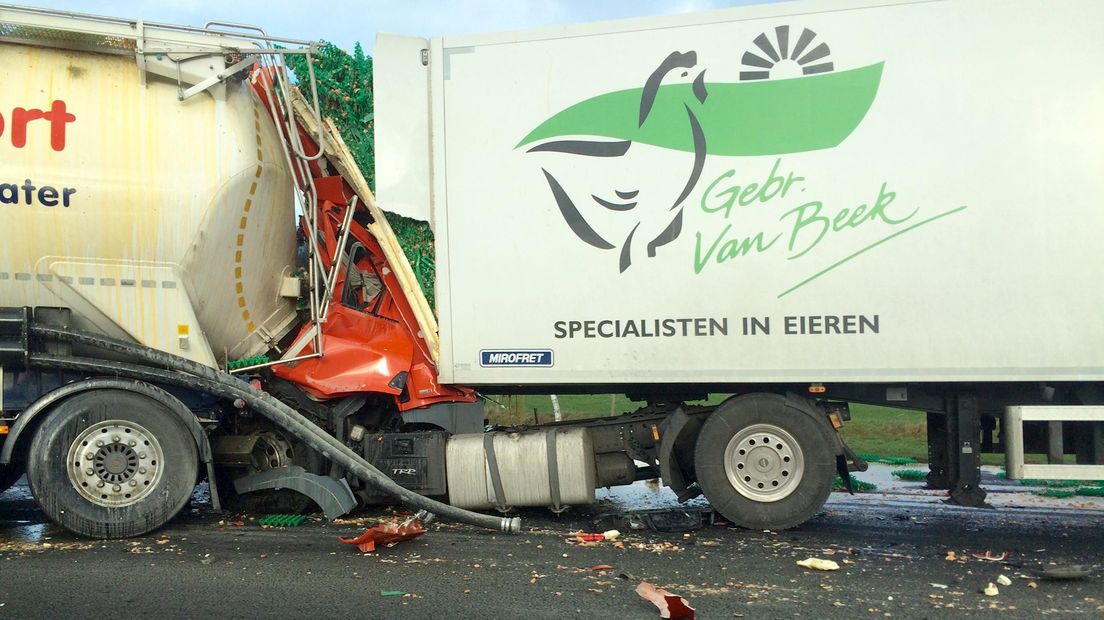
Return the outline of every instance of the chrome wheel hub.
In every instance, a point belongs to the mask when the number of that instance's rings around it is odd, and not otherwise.
[[[771,424],[754,424],[743,429],[731,439],[725,450],[724,465],[727,478],[740,495],[759,502],[776,502],[789,496],[799,485],[804,472],[804,461],[801,447],[791,434],[779,427]]]
[[[160,480],[163,469],[163,452],[157,439],[143,427],[133,422],[120,420],[108,420],[91,426],[78,435],[70,447],[66,469],[71,484],[84,498],[99,506],[120,507],[134,504],[152,491]]]

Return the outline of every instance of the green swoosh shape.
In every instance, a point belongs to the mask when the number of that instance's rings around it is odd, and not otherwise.
[[[642,126],[638,125],[641,88],[616,91],[596,96],[571,106],[547,119],[521,140],[516,148],[539,141],[570,136],[589,136],[631,141],[693,153],[694,147],[687,114],[688,109],[696,115],[703,129],[709,154],[723,156],[777,155],[836,147],[857,128],[872,104],[879,87],[884,62],[861,68],[789,79],[724,83],[706,83],[707,99],[703,104],[694,97],[691,84],[661,85],[648,117]]]

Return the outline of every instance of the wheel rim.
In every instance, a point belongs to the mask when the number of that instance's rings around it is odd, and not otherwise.
[[[804,473],[804,462],[803,453],[799,444],[790,433],[777,426],[769,424],[755,424],[745,428],[732,437],[725,450],[724,464],[727,477],[734,488],[743,496],[758,502],[775,502],[790,496],[799,485]]]
[[[109,420],[92,425],[81,433],[73,442],[68,453],[67,471],[71,484],[86,499],[96,505],[115,508],[134,504],[153,491],[162,476],[164,458],[163,451],[155,436],[143,427],[131,421]]]

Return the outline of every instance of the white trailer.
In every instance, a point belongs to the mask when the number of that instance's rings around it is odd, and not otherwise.
[[[1088,0],[808,1],[519,32],[418,40],[381,35],[376,46],[380,200],[387,208],[432,221],[438,242],[442,378],[471,385],[637,386],[644,393],[690,384],[741,392],[788,387],[799,393],[954,412],[960,395],[979,401],[984,416],[1000,416],[1006,405],[1090,405],[1070,418],[1081,461],[1101,463],[1101,382],[1104,378],[1104,290],[1085,281],[1102,263],[1096,247],[1104,222],[1101,209],[1104,88],[1098,70],[1104,51],[1094,30],[1104,19],[1104,5]],[[953,412],[951,438],[943,438],[946,416],[933,416],[932,457],[947,470],[976,464],[976,429],[959,438]],[[1052,462],[1061,460],[1062,428],[1051,430]],[[1011,474],[1021,471],[1022,447],[1009,453]]]
[[[439,245],[443,378],[466,384],[598,383],[1081,381],[1104,379],[1104,289],[1085,285],[1085,271],[1102,264],[1095,246],[1104,222],[1098,198],[1104,191],[1099,63],[1104,53],[1093,32],[1104,16],[1098,1],[944,1],[932,2],[791,2],[684,15],[427,41],[428,67],[414,54],[391,55],[391,38],[381,38],[377,49],[381,204],[408,207],[433,222]],[[410,139],[404,116],[427,109],[431,120],[426,140]],[[433,192],[394,174],[385,161],[418,166]],[[387,81],[392,63],[412,75]]]

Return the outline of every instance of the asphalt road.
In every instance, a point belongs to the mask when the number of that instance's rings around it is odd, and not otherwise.
[[[598,506],[559,517],[543,510],[523,511],[525,533],[515,535],[496,534],[454,524],[433,524],[426,535],[367,555],[337,541],[396,513],[386,508],[333,524],[314,519],[296,528],[262,528],[247,516],[237,526],[235,516],[215,515],[198,500],[169,526],[149,536],[131,540],[91,541],[78,539],[47,523],[22,485],[0,496],[0,618],[192,617],[629,618],[659,618],[657,610],[633,592],[644,579],[688,599],[700,618],[785,618],[1104,617],[1104,512],[1095,504],[994,492],[995,510],[967,509],[943,505],[936,494],[911,487],[851,497],[835,493],[823,512],[801,528],[783,532],[746,531],[713,524],[685,534],[626,529],[618,542],[578,543],[574,531],[595,529],[595,517],[630,504],[665,505],[660,491],[644,486],[614,498],[602,495]],[[1082,564],[1093,572],[1088,578],[1062,581],[1043,579],[1043,570]],[[801,568],[796,561],[811,557],[835,560],[842,569],[827,573]],[[994,597],[978,592],[1002,574],[1012,581]],[[1002,562],[978,559],[987,552],[1008,554]]]

